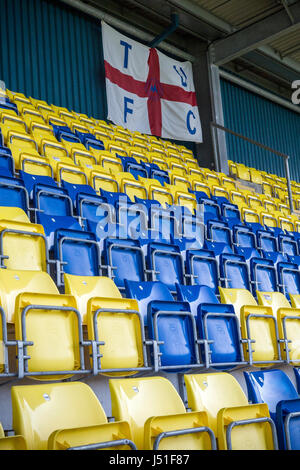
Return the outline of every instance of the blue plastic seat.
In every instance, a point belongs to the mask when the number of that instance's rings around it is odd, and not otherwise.
[[[101,255],[98,244],[93,234],[86,232],[75,230],[56,230],[54,240],[54,258],[59,261],[59,266],[57,268],[57,285],[62,286],[64,282],[63,277],[64,273],[81,276],[98,276],[102,274],[101,267]]]
[[[140,312],[144,320],[144,325],[147,326],[148,322],[148,318],[147,314],[148,310],[148,306],[151,301],[167,301],[171,302],[175,300],[174,299],[170,291],[163,283],[150,281],[145,282],[135,281],[130,281],[126,279],[124,280],[125,290],[125,297],[132,299],[136,299],[138,302]]]
[[[29,198],[28,193],[21,180],[14,178],[0,176],[0,206],[11,207],[18,207],[22,209],[29,215]]]
[[[55,180],[52,178],[48,176],[39,175],[35,175],[27,173],[21,170],[19,173],[20,178],[22,181],[29,195],[30,199],[33,199],[34,195],[34,189],[36,185],[49,187],[57,188],[57,184]],[[36,190],[35,193],[36,195]]]
[[[63,230],[72,230],[81,231],[82,229],[77,219],[71,216],[67,216],[51,215],[43,213],[37,212],[37,223],[42,225],[44,229],[48,247],[49,251],[53,251],[55,240],[55,235],[56,231]]]
[[[204,221],[205,225],[209,220],[220,220],[221,215],[221,211],[219,205],[213,200],[206,197],[202,197],[198,199],[197,198],[197,203],[203,206],[203,213]]]
[[[0,168],[1,174],[12,177],[14,176],[14,160],[11,153],[10,149],[6,147],[0,146]]]
[[[78,200],[87,195],[89,195],[96,196],[96,192],[90,185],[78,184],[69,183],[63,180],[62,181],[62,188],[64,188],[71,199],[73,203],[74,208],[79,206],[78,205]]]
[[[259,257],[253,257],[250,261],[250,275],[252,283],[252,294],[256,297],[256,291],[267,292],[274,292],[279,290],[278,285],[278,281],[277,277],[276,268],[271,260],[269,260]]]
[[[256,249],[257,247],[256,235],[255,234],[251,229],[251,228],[244,225],[237,225],[233,227],[232,232],[233,243],[238,247]]]
[[[223,370],[231,369],[238,365],[245,364],[242,347],[239,322],[232,305],[220,304],[213,290],[206,286],[184,286],[176,285],[177,290],[178,300],[188,302],[191,310],[197,320],[198,338],[204,342],[201,346],[201,355],[204,359],[205,364],[207,368],[212,367]]]
[[[148,309],[148,318],[147,322],[149,339],[156,340],[158,348],[152,355],[152,359],[155,370],[163,370],[166,372],[186,372],[195,366],[197,368],[201,366],[198,348],[196,341],[197,337],[196,325],[194,317],[189,309],[189,303],[185,302],[163,301],[154,301],[149,302]]]
[[[278,289],[288,297],[291,294],[300,294],[300,276],[299,265],[291,263],[277,262],[277,270],[278,282],[280,289]]]
[[[207,223],[207,237],[208,241],[212,241],[211,242],[224,244],[230,246],[232,249],[232,233],[230,228],[223,222],[215,220],[209,220]]]
[[[107,268],[107,273],[110,278],[112,278],[120,290],[125,290],[125,279],[135,281],[139,281],[143,282],[147,280],[146,267],[144,253],[138,240],[105,238],[103,244],[103,248],[104,264]]]
[[[299,254],[297,241],[295,240],[293,236],[285,234],[283,234],[278,236],[278,243],[279,249],[284,255],[293,256],[298,256]]]
[[[218,263],[214,255],[214,252],[212,251],[201,249],[203,250],[188,250],[186,253],[186,273],[190,278],[192,285],[204,285],[210,287],[217,296],[219,293],[218,289],[219,281],[219,272]]]
[[[142,244],[143,240],[147,241],[149,239],[148,222],[148,211],[144,205],[125,201],[126,202],[117,201],[115,205],[116,215],[116,219],[119,225],[118,237],[123,238],[129,238],[137,240],[139,239]]]
[[[265,403],[269,406],[270,416],[276,425],[278,440],[280,449],[300,450],[300,400],[296,390],[293,384],[287,375],[281,370],[274,369],[272,370],[250,372],[244,372],[248,393],[248,399],[253,403]],[[288,432],[288,440],[285,430],[285,426]],[[293,413],[299,414],[293,417]]]
[[[152,272],[152,280],[162,282],[174,293],[176,289],[176,283],[185,284],[185,276],[184,261],[178,246],[156,242],[152,242],[148,243],[147,260],[149,268]]]
[[[243,257],[235,254],[229,254],[225,253],[220,255],[219,259],[219,263],[220,277],[222,281],[223,286],[227,288],[233,288],[250,290],[250,274],[248,265]]]
[[[38,184],[34,186],[33,193],[33,202],[35,207],[44,214],[55,216],[62,216],[64,217],[73,216],[73,206],[72,201],[65,190],[62,188]],[[37,214],[39,215],[39,211]]]
[[[82,193],[78,193],[77,196],[77,212],[86,230],[96,232],[96,227],[99,222],[103,228],[107,222],[108,223],[111,221],[116,220],[115,208],[107,203],[107,200],[103,197],[95,195],[96,196]],[[90,228],[93,223],[93,229]]]

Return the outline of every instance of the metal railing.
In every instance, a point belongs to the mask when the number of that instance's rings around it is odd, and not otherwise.
[[[250,138],[229,129],[218,124],[214,122],[211,122],[211,132],[213,141],[215,162],[216,170],[220,172],[220,149],[218,143],[217,131],[219,130],[234,136],[254,145],[262,149],[270,152],[284,159],[285,172],[287,183],[289,202],[290,209],[292,214],[294,211],[290,177],[289,162],[290,156],[283,153],[265,145]]]

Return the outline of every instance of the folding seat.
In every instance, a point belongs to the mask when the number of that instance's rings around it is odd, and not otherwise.
[[[3,137],[3,143],[7,145],[8,144],[11,133],[15,132],[23,134],[27,134],[28,133],[28,129],[26,124],[21,118],[12,116],[12,115],[1,112],[0,125],[0,127],[1,133]]]
[[[219,450],[273,450],[278,448],[275,424],[270,417],[269,409],[266,404],[249,404],[246,396],[236,379],[228,373],[220,372],[218,373],[184,375],[188,405],[193,411],[197,410],[206,412],[208,419],[208,424],[216,436]]]
[[[70,183],[77,184],[88,184],[88,177],[86,173],[82,167],[78,166],[68,157],[51,157],[47,159],[53,170],[54,176],[57,181],[60,182],[64,180]]]
[[[195,193],[196,198],[197,202],[199,205],[203,205],[203,213],[204,221],[205,225],[211,219],[216,221],[220,220],[221,215],[221,211],[219,206],[216,201],[206,197],[203,197],[202,194]]]
[[[12,178],[8,177],[0,176],[0,202],[1,206],[12,207],[19,207],[28,215],[30,214],[30,210],[29,197],[28,193],[22,181],[16,178]]]
[[[15,132],[11,132],[9,136],[8,147],[11,151],[15,163],[15,167],[17,170],[21,169],[21,156],[24,155],[32,157],[36,157],[40,158],[36,142],[31,138],[28,134]]]
[[[58,142],[55,136],[54,137],[53,129],[51,126],[32,121],[30,124],[30,131],[33,138],[37,144],[41,154],[42,152],[43,154],[43,145],[45,141],[49,142],[53,142],[57,144]]]
[[[0,255],[2,268],[10,269],[33,270],[38,270],[47,271],[49,263],[47,244],[43,228],[40,224],[31,224],[26,214],[22,209],[15,207],[0,207],[0,241],[1,251]]]
[[[100,150],[96,153],[95,149],[90,149],[90,151],[97,160],[98,165],[103,167],[104,170],[112,173],[121,172],[123,171],[123,166],[121,158],[114,157],[110,152],[104,150]]]
[[[245,260],[244,256],[235,255],[237,254],[222,253],[219,257],[219,265],[220,279],[221,283],[224,287],[234,289],[234,288],[250,290],[251,288],[249,267]]]
[[[148,243],[147,260],[147,264],[151,273],[152,279],[154,281],[159,281],[163,283],[173,292],[176,290],[175,283],[186,284],[186,280],[184,262],[182,255],[178,246],[164,243],[154,242]]]
[[[168,172],[160,169],[156,164],[150,163],[140,162],[143,166],[148,172],[148,177],[151,179],[155,179],[162,185],[171,183],[170,182],[170,180]]]
[[[174,299],[170,291],[164,283],[160,282],[156,281],[156,282],[149,281],[143,282],[137,281],[133,281],[125,279],[124,281],[125,289],[125,297],[131,299],[135,299],[138,303],[138,307],[141,314],[143,318],[144,326],[148,326],[148,308],[152,301],[160,301],[173,302]]]
[[[269,367],[274,364],[283,362],[281,355],[278,329],[276,317],[273,314],[272,308],[267,306],[258,306],[252,294],[248,291],[244,289],[228,289],[219,287],[220,294],[222,303],[231,304],[234,306],[235,312],[240,320],[242,337],[245,341],[244,348],[244,354],[246,359],[250,365],[261,367]]]
[[[170,191],[166,189],[155,179],[148,179],[139,177],[139,180],[144,186],[147,191],[149,199],[152,199],[158,202],[164,207],[170,206],[173,205],[174,201],[174,197],[170,192]],[[147,200],[147,197],[143,198]]]
[[[298,264],[282,261],[284,262],[277,262],[277,266],[278,286],[280,291],[289,298],[290,295],[300,295],[300,273]]]
[[[124,283],[125,279],[136,281],[147,281],[147,273],[145,259],[139,240],[105,238],[103,242],[103,247],[104,265],[108,275],[115,283],[120,290],[124,290],[125,286]]]
[[[176,205],[180,206],[185,209],[185,208],[189,210],[192,214],[195,214],[197,210],[197,201],[195,195],[185,191],[179,190],[181,189],[177,190],[176,184],[175,186],[165,184],[164,187],[168,189],[171,194],[173,195],[174,203]]]
[[[216,220],[208,220],[207,225],[207,241],[212,242],[216,245],[220,245],[223,246],[225,245],[231,248],[232,246],[232,232],[230,228],[228,227],[226,223]]]
[[[143,162],[145,163],[149,163],[149,159],[146,153],[144,153],[143,149],[133,145],[128,151],[128,157],[132,157],[133,158],[139,163]]]
[[[42,114],[37,111],[38,110],[33,111],[32,109],[28,108],[24,108],[22,114],[23,121],[24,121],[28,128],[29,128],[31,124],[34,121],[36,123],[43,125],[45,124],[44,118],[43,118]]]
[[[20,170],[19,174],[19,178],[23,185],[27,191],[30,200],[33,200],[34,194],[38,192],[39,188],[45,187],[50,188],[52,187],[57,188],[57,182],[52,178],[48,176],[40,175],[34,175]]]
[[[104,190],[110,192],[119,192],[119,184],[111,173],[111,172],[98,165],[98,166],[94,165],[92,168],[86,167],[84,169],[85,173],[86,173],[89,185],[98,193],[99,191]]]
[[[128,420],[133,436],[133,440],[139,450],[178,450],[182,449],[197,450],[206,450],[215,449],[215,440],[214,435],[208,427],[205,413],[187,413],[184,405],[177,391],[170,381],[162,377],[145,377],[147,378],[109,379],[112,407],[112,413],[116,420]]]
[[[71,383],[56,383],[36,385],[14,386],[11,391],[12,403],[13,425],[15,432],[23,436],[30,450],[60,450],[69,449],[84,450],[105,448],[123,450],[136,448],[132,441],[130,428],[127,422],[108,422],[107,418],[98,398],[89,386],[80,382]]]
[[[255,255],[253,251],[253,256],[250,260],[249,267],[250,265],[250,273],[252,288],[252,294],[256,297],[256,291],[262,291],[275,292],[278,288],[278,280],[277,275],[276,268],[274,264],[271,260],[265,259]]]
[[[286,297],[281,292],[257,292],[257,298],[260,305],[269,306],[273,308],[273,313],[277,318],[282,357],[285,357],[287,362],[295,364],[299,363],[300,357],[300,310],[297,308],[292,308]]]
[[[218,263],[213,251],[203,249],[201,250],[187,250],[186,255],[186,277],[190,279],[190,283],[193,285],[204,285],[210,287],[214,292],[217,296],[219,293],[218,289],[219,281],[219,268]]]
[[[196,323],[194,316],[190,310],[188,302],[161,299],[157,300],[154,299],[148,304],[147,313],[148,336],[156,345],[151,356],[153,365],[155,371],[161,370],[167,372],[182,372],[195,368],[204,367],[200,360],[198,347]]]
[[[56,161],[60,161],[60,159],[65,160],[63,159],[68,158],[67,162],[72,163],[74,163],[70,157],[69,158],[69,154],[67,150],[62,144],[57,141],[56,142],[53,140],[43,139],[40,149],[41,155],[42,155],[47,158],[55,159]]]
[[[119,185],[120,191],[125,193],[128,195],[132,202],[134,202],[136,196],[141,199],[147,199],[148,195],[147,189],[144,185],[142,180],[135,180],[134,176],[131,173],[126,172],[122,173],[118,173],[114,175],[116,180]]]
[[[267,403],[271,417],[276,425],[279,444],[279,448],[283,450],[300,450],[299,429],[300,404],[299,396],[293,384],[287,375],[281,370],[273,369],[273,370],[254,372],[244,372],[249,399],[253,403]]]
[[[59,229],[55,231],[54,240],[54,258],[56,261],[56,282],[58,286],[63,286],[63,275],[64,273],[82,276],[97,276],[101,275],[101,257],[100,248],[93,233],[69,229]]]
[[[165,171],[169,171],[169,168],[166,160],[162,154],[160,153],[155,152],[151,152],[148,154],[150,161],[150,163],[154,163],[155,164],[161,169]]]
[[[233,368],[237,365],[241,366],[246,363],[244,359],[240,330],[240,326],[232,305],[228,305],[220,304],[216,296],[211,288],[202,285],[184,286],[177,284],[176,287],[178,300],[188,302],[192,313],[196,319],[198,332],[199,332],[198,340],[201,350],[201,355],[204,359],[206,368],[213,367],[220,369],[224,369]]]
[[[148,172],[145,167],[137,162],[133,157],[120,157],[124,171],[124,172],[128,172],[132,174],[132,177],[133,175],[135,179],[138,179],[138,176],[144,177],[148,178]],[[123,171],[122,169],[121,172]]]
[[[14,160],[11,153],[10,149],[6,147],[1,147],[1,144],[0,147],[0,168],[1,174],[5,176],[9,176],[13,177],[15,173]],[[1,136],[0,138],[0,144],[1,142]]]
[[[72,204],[74,208],[78,208],[80,203],[81,199],[90,196],[96,196],[96,193],[94,189],[89,185],[78,185],[69,183],[63,180],[62,181],[62,188],[66,191],[72,202]]]

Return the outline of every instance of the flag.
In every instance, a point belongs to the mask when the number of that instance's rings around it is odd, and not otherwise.
[[[202,132],[193,79],[192,64],[188,61],[182,62],[172,59],[154,48],[150,48],[120,33],[102,21],[102,31],[106,84],[108,111],[107,119],[129,130],[164,138],[185,141],[202,142]]]

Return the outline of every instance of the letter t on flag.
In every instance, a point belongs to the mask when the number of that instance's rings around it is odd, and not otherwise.
[[[102,33],[105,69],[108,112],[107,119],[130,130],[169,139],[198,142],[202,142],[202,132],[193,79],[192,65],[189,61],[183,62],[177,61],[163,54],[155,48],[150,48],[121,34],[102,21]]]

